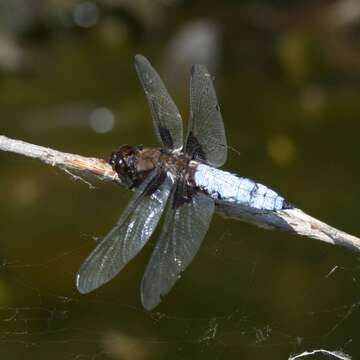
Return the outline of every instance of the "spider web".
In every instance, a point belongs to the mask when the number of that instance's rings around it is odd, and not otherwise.
[[[246,243],[233,240],[234,234],[228,231],[222,231],[215,242],[206,242],[201,256],[221,271],[228,269],[241,272],[243,276],[232,279],[241,287],[242,297],[229,302],[229,306],[214,307],[214,315],[201,314],[199,303],[204,303],[206,298],[194,303],[196,315],[191,309],[185,314],[186,307],[172,309],[172,305],[176,304],[178,290],[168,296],[173,297],[165,310],[148,313],[141,308],[139,301],[123,300],[123,290],[110,285],[111,293],[100,291],[89,296],[80,296],[73,287],[65,292],[55,293],[51,286],[41,286],[32,278],[39,272],[51,272],[65,262],[71,262],[84,250],[84,246],[69,249],[42,263],[32,264],[21,261],[3,260],[1,271],[13,293],[20,294],[11,304],[0,306],[0,341],[3,358],[12,359],[23,355],[27,358],[46,358],[50,352],[53,359],[123,359],[200,358],[223,359],[241,356],[256,359],[328,359],[356,359],[356,334],[353,329],[358,322],[360,303],[358,299],[360,268],[355,262],[349,267],[338,264],[321,271],[304,291],[296,295],[297,301],[283,311],[292,319],[287,322],[265,313],[257,313],[265,303],[256,295],[258,287],[264,286],[263,273],[266,269],[265,251],[245,261],[240,255]],[[346,284],[347,292],[324,301],[312,301],[322,294],[336,294],[340,285]],[[196,278],[195,269],[182,281],[198,283],[203,274]],[[139,286],[133,285],[135,299]],[[187,293],[188,283],[181,289]],[[196,268],[205,266],[200,262]],[[66,277],[71,277],[70,273],[65,272]],[[258,303],[254,308],[254,298]],[[350,263],[346,254],[346,263]],[[314,324],[319,324],[312,330]]]

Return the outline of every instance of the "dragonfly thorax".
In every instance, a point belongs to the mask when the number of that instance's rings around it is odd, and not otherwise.
[[[144,148],[141,146],[123,145],[116,151],[112,152],[109,162],[117,173],[122,182],[128,186],[129,188],[138,187],[151,171],[156,168],[160,169],[161,168],[169,175],[173,178],[181,178],[187,182],[189,182],[189,177],[191,173],[189,165],[191,159],[181,152],[168,151],[161,148]]]

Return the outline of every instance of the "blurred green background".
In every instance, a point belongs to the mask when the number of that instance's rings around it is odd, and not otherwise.
[[[156,146],[149,110],[133,67],[133,56],[140,52],[150,59],[161,75],[178,105],[186,123],[189,70],[192,63],[205,63],[213,74],[231,150],[226,168],[270,186],[306,212],[350,233],[359,234],[360,169],[358,165],[360,120],[360,6],[358,0],[266,1],[107,0],[91,1],[55,0],[0,0],[0,134],[68,152],[107,159],[112,150],[125,143]],[[158,231],[145,249],[109,284],[89,295],[80,295],[75,288],[75,275],[81,263],[95,245],[95,241],[110,229],[129,200],[130,192],[111,184],[94,183],[94,190],[57,169],[11,153],[0,153],[0,359],[135,359],[289,359],[291,355],[318,349],[342,351],[355,359],[360,357],[359,332],[360,272],[358,255],[341,248],[283,233],[263,231],[252,226],[216,216],[195,260],[172,291],[154,312],[148,313],[141,308],[139,289],[142,273],[157,237]],[[307,358],[320,359],[320,355]]]

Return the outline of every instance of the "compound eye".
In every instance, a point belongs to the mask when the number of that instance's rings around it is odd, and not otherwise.
[[[109,162],[110,165],[114,166],[116,164],[117,156],[116,152],[113,152],[111,155]]]
[[[128,168],[124,160],[120,158],[115,164],[115,170],[118,174],[123,175],[127,175],[128,171]]]

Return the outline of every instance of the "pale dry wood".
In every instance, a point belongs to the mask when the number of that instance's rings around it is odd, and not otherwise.
[[[85,157],[75,154],[67,153],[36,145],[19,140],[11,139],[5,136],[0,135],[0,150],[11,152],[23,155],[27,157],[35,158],[40,160],[51,166],[56,166],[64,170],[68,170],[70,173],[74,171],[85,176],[88,175],[93,175],[101,180],[121,183],[121,182],[116,173],[108,163],[102,159],[96,158]]]
[[[313,355],[317,355],[319,354],[326,355],[334,359],[343,360],[351,360],[352,358],[350,355],[346,354],[341,351],[332,351],[324,349],[317,349],[319,350],[306,351],[300,354],[292,356],[290,356],[288,360],[297,360],[310,357],[314,359]]]
[[[220,203],[217,208],[218,212],[227,217],[243,221],[252,223],[257,226],[267,229],[274,230],[278,230],[290,232],[329,243],[333,245],[338,245],[346,247],[351,250],[360,251],[360,239],[337,229],[307,214],[298,208],[286,209],[277,211],[255,212],[252,209],[236,207],[224,203]]]
[[[231,206],[231,205],[218,201],[216,205],[217,212],[221,215],[252,223],[263,228],[287,231],[326,242],[331,244],[344,246],[352,250],[360,251],[360,239],[356,237],[334,228],[308,215],[299,209],[296,208],[277,211],[259,212],[255,212],[250,209]],[[85,157],[76,154],[66,153],[48,148],[13,139],[0,135],[0,150],[11,152],[38,159],[50,165],[58,167],[71,173],[74,171],[78,174],[83,175],[92,175],[103,181],[108,181],[115,182],[121,185],[121,182],[116,173],[108,163],[102,159]]]

